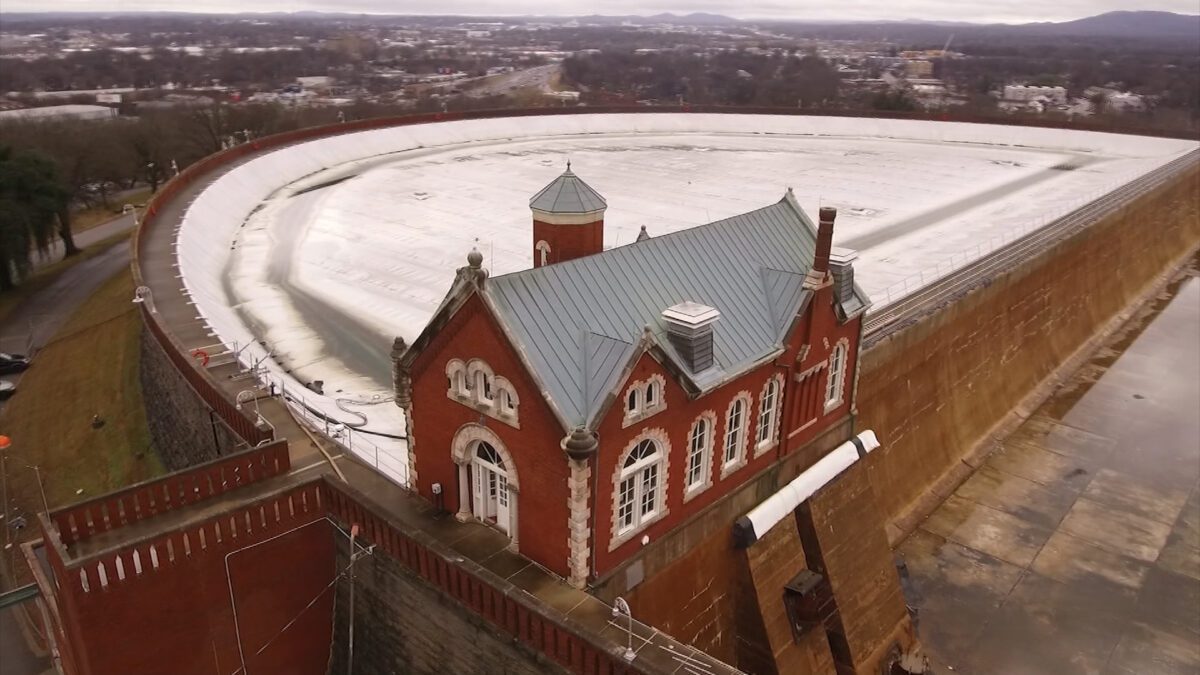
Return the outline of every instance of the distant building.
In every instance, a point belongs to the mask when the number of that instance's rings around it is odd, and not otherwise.
[[[303,89],[310,90],[323,90],[328,89],[332,82],[332,78],[328,76],[305,76],[296,78],[296,83],[300,85]]]
[[[933,62],[926,60],[909,60],[904,63],[905,75],[910,78],[930,78],[933,74]]]
[[[84,120],[96,120],[111,119],[117,117],[117,112],[114,108],[96,105],[61,105],[42,107],[0,111],[0,122],[7,121],[51,121],[71,119]]]
[[[1066,105],[1068,101],[1067,91],[1065,87],[1055,86],[1007,85],[1003,91],[1003,99],[1007,101],[1028,103],[1036,101],[1052,105]]]

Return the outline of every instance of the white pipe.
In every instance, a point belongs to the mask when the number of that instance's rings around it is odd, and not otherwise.
[[[739,546],[746,547],[755,542],[819,490],[828,484],[862,457],[881,445],[873,431],[867,430],[839,446],[773,495],[735,522],[734,528],[736,541]]]

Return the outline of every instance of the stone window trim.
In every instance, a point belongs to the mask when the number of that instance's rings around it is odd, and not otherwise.
[[[539,255],[540,261],[540,265],[545,265],[549,264],[549,256],[551,252],[551,245],[545,240],[539,240],[535,245],[535,249]]]
[[[638,380],[630,383],[621,399],[624,411],[622,428],[627,428],[659,413],[666,409],[665,396],[665,379],[662,375],[655,373],[643,380]]]
[[[845,374],[848,366],[849,346],[849,340],[843,337],[835,343],[828,359],[829,366],[827,374],[824,409],[826,415],[844,403],[845,381]]]
[[[742,390],[731,400],[725,414],[725,433],[722,438],[721,451],[721,469],[720,478],[724,479],[742,467],[747,465],[749,460],[748,443],[750,436],[750,421],[753,408],[753,398],[749,390]],[[739,435],[735,440],[736,446],[736,453],[733,461],[726,461],[726,449],[729,443],[730,423],[735,405],[740,401],[742,405]]]
[[[717,421],[717,416],[714,411],[709,410],[700,414],[689,429],[686,458],[684,464],[684,504],[713,486],[713,467]],[[707,430],[704,445],[701,449],[700,470],[702,478],[701,482],[693,486],[686,483],[690,477],[691,461],[693,449],[693,439],[698,424],[707,424]]]
[[[609,552],[611,552],[639,535],[651,526],[669,515],[669,509],[666,502],[667,487],[670,483],[670,466],[671,448],[668,435],[663,428],[657,427],[644,430],[632,439],[624,448],[617,461],[612,480]],[[620,527],[618,521],[620,488],[625,460],[634,449],[644,440],[653,440],[662,456],[659,461],[660,477],[657,489],[660,506],[655,514],[649,518],[641,521],[638,525],[625,532],[618,534]]]
[[[519,429],[519,397],[514,386],[508,379],[497,375],[485,360],[474,358],[466,362],[456,358],[447,362],[446,373],[448,380],[447,397],[455,401],[515,428]]]
[[[778,445],[779,435],[781,402],[783,390],[783,378],[781,374],[773,374],[764,384],[760,394],[758,413],[755,423],[754,432],[755,436],[754,451],[754,457],[758,458]],[[774,391],[770,421],[770,428],[765,440],[759,440],[762,418],[767,413],[766,404],[772,385],[774,385]]]

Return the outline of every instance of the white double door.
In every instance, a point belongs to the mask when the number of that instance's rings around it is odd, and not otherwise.
[[[509,533],[510,521],[510,494],[507,475],[503,465],[490,461],[491,457],[487,458],[479,456],[485,454],[483,447],[471,463],[472,495],[472,514],[478,519],[493,524],[506,533]]]

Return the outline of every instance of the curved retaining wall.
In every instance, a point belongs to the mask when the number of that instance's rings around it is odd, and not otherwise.
[[[636,128],[670,130],[671,125],[655,119],[655,113],[724,113],[767,115],[753,131],[797,133],[795,118],[813,114],[789,109],[729,108],[691,106],[654,108],[636,107],[535,109],[425,114],[365,120],[305,129],[270,136],[211,155],[191,165],[165,185],[149,204],[134,240],[133,278],[140,287],[146,283],[141,268],[144,236],[164,225],[159,222],[162,212],[183,192],[238,162],[246,162],[245,171],[226,172],[213,182],[221,189],[205,191],[186,212],[178,246],[187,252],[179,261],[189,290],[193,295],[224,299],[220,275],[232,233],[265,197],[282,185],[343,161],[420,145],[456,143],[451,125],[439,126],[438,131],[418,126],[439,122],[544,116],[590,116],[592,120],[560,120],[564,133],[604,132],[610,121],[594,114],[639,113]],[[272,430],[261,428],[235,406],[230,393],[191,355],[149,303],[142,303],[143,318],[153,336],[188,383],[194,394],[246,443],[254,445],[273,439]],[[199,311],[227,342],[234,340],[250,347],[242,362],[264,351],[225,302],[200,302]],[[994,136],[994,126],[948,124],[937,126],[930,139],[988,143]],[[1068,147],[1058,129],[1116,132],[1137,132],[1132,129],[1046,122],[1026,131],[1051,146]],[[995,123],[999,120],[961,116],[914,114],[880,114],[877,118],[893,120]],[[837,117],[834,134],[863,135],[864,120],[855,115],[822,113],[822,117]],[[341,138],[336,144],[319,140],[354,132],[387,129],[389,133],[358,139]],[[319,141],[290,152],[285,162],[267,152],[306,141]],[[496,137],[511,137],[513,125],[501,123]],[[1146,140],[1129,138],[1131,152]],[[403,484],[403,467],[395,467],[395,477]],[[720,119],[719,115],[696,115],[700,118]],[[1160,136],[1185,137],[1175,133]],[[627,122],[620,130],[630,131]]]
[[[991,441],[1050,394],[1059,377],[1070,374],[1100,336],[1119,326],[1131,305],[1135,307],[1183,260],[1200,245],[1200,169],[1193,166],[1158,189],[1135,200],[1118,211],[1002,271],[908,327],[892,333],[863,351],[858,387],[859,427],[875,429],[884,444],[867,462],[882,512],[895,523],[888,535],[895,542],[972,472],[992,446]]]

